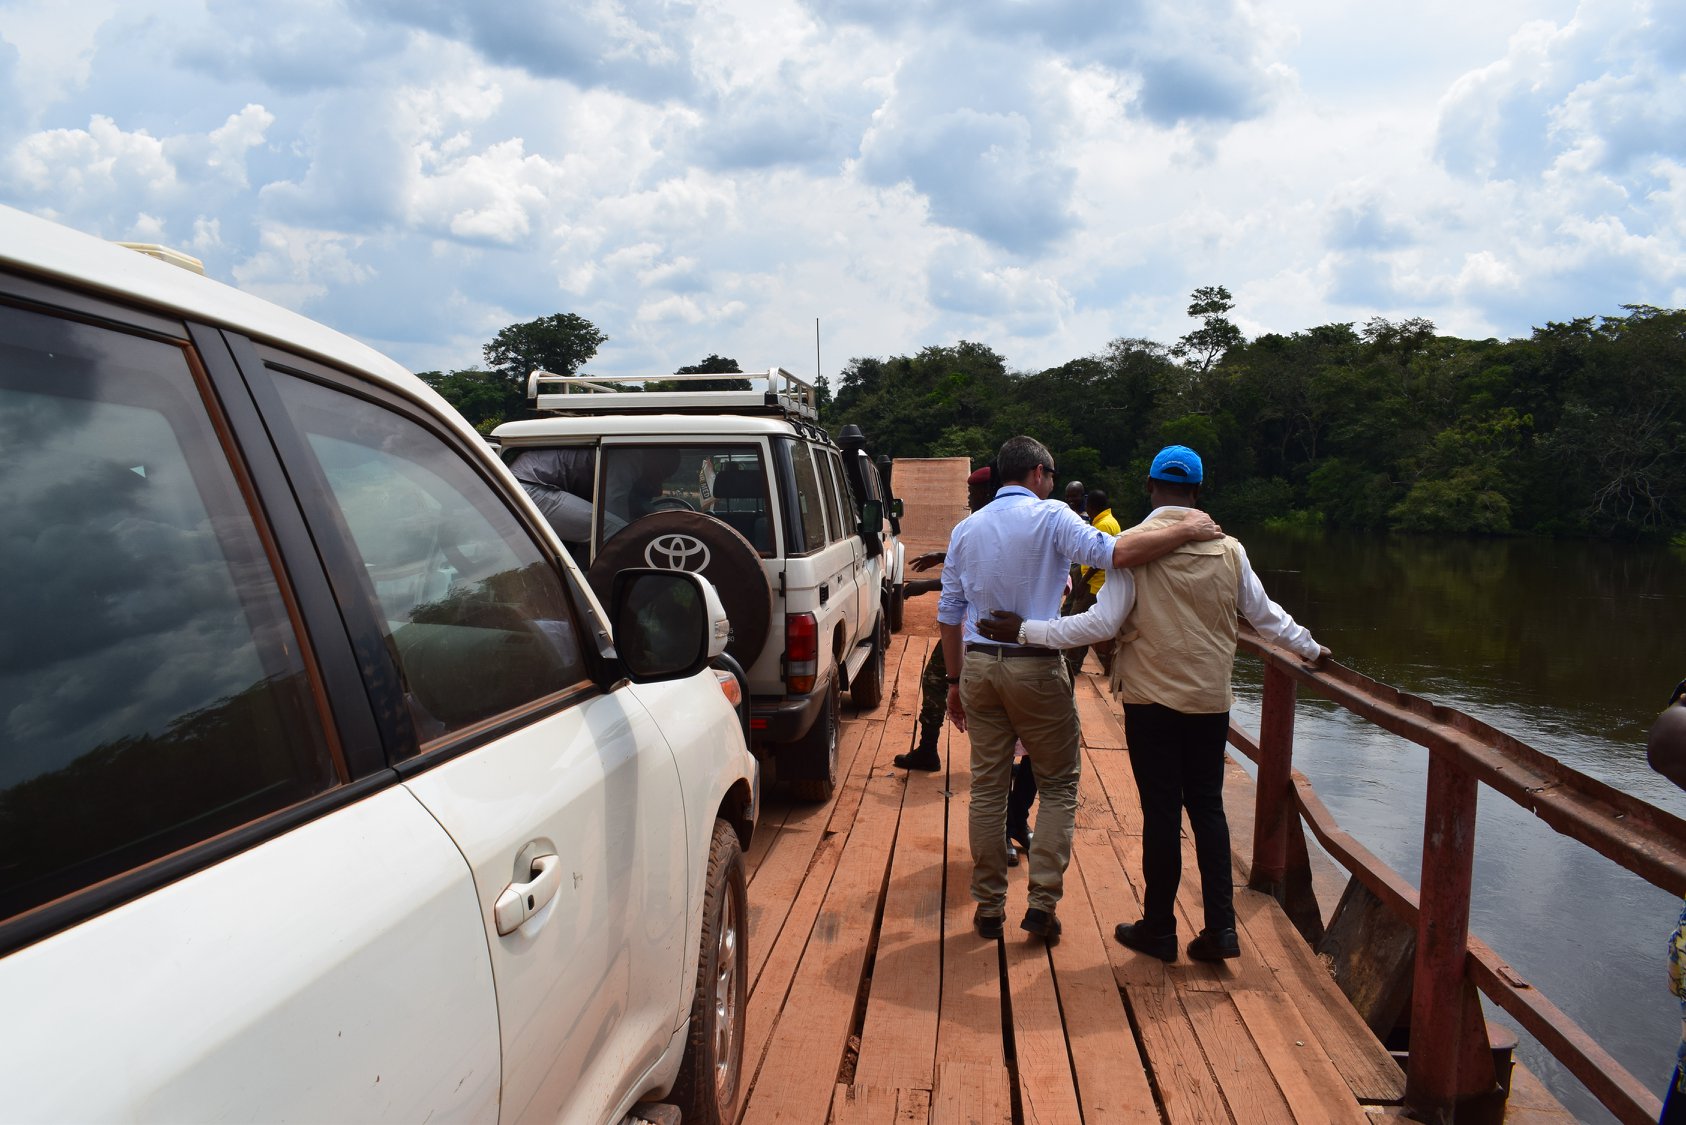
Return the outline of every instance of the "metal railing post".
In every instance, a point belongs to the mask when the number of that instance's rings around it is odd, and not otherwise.
[[[1449,754],[1431,749],[1428,768],[1422,868],[1405,1103],[1421,1121],[1450,1125],[1458,1098],[1491,1089],[1494,1073],[1478,999],[1465,975],[1479,784],[1475,777],[1452,762]]]

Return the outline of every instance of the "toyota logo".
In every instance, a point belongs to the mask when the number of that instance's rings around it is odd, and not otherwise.
[[[652,567],[698,573],[709,565],[711,555],[705,544],[692,536],[678,533],[669,533],[654,538],[645,549],[644,556],[646,563]]]

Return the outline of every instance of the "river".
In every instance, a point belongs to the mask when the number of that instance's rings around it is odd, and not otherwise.
[[[1254,529],[1241,533],[1252,563],[1272,597],[1333,650],[1335,659],[1385,683],[1463,710],[1593,777],[1685,817],[1686,795],[1645,765],[1645,731],[1686,669],[1686,553],[1658,547],[1532,540],[1422,538],[1352,533],[1290,534]],[[1681,1009],[1667,989],[1665,950],[1681,901],[1555,832],[1510,801],[1483,788],[1479,805],[1471,930],[1575,1020],[1638,1079],[1660,1093],[1666,1085],[1681,1034]],[[1420,867],[1427,752],[1301,690],[1294,760],[1343,826],[1415,885]],[[1567,1072],[1524,1034],[1518,1054],[1580,1120],[1613,1120]],[[1261,669],[1256,659],[1237,661],[1237,718],[1257,733]],[[1515,1027],[1489,1003],[1490,1017]]]

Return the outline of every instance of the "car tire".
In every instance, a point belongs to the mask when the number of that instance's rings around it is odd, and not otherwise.
[[[904,609],[905,605],[904,584],[896,583],[892,588],[889,598],[889,608],[888,615],[890,632],[897,633],[902,631],[904,623]]]
[[[883,698],[886,667],[886,653],[890,635],[885,617],[882,613],[875,627],[871,653],[850,686],[851,701],[858,709],[870,711],[878,707]]]
[[[672,1098],[687,1125],[734,1125],[743,1097],[743,1058],[747,1008],[748,955],[747,944],[747,881],[740,841],[730,823],[716,819],[709,856],[696,986],[691,1007],[687,1046]]]
[[[835,792],[838,778],[838,746],[840,734],[840,701],[837,680],[834,675],[827,689],[827,697],[820,713],[807,733],[800,739],[784,747],[779,754],[779,771],[786,779],[786,788],[793,797],[804,800],[823,801],[830,799]]]

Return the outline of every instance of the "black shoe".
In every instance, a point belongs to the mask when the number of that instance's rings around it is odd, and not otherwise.
[[[1051,946],[1057,944],[1063,927],[1054,913],[1036,908],[1029,908],[1020,924],[1021,929],[1042,938],[1047,945]]]
[[[943,768],[940,753],[933,747],[928,748],[922,745],[910,753],[896,755],[893,759],[893,763],[896,768],[911,770],[938,771]]]
[[[1031,846],[1032,834],[1028,826],[1022,825],[1010,826],[1007,830],[1006,835],[1008,840],[1016,843],[1021,850],[1028,852]]]
[[[1176,961],[1178,945],[1174,929],[1168,933],[1154,934],[1147,931],[1142,921],[1129,924],[1119,923],[1115,929],[1115,939],[1124,946],[1167,962]]]
[[[1000,939],[1003,935],[1003,916],[999,914],[986,914],[980,905],[975,912],[973,922],[974,928],[980,937],[991,940]]]
[[[1010,836],[1006,842],[1006,862],[1008,867],[1017,867],[1019,864],[1019,853]]]
[[[1205,929],[1187,945],[1188,956],[1193,960],[1211,962],[1237,958],[1241,955],[1237,932],[1233,927],[1216,930]]]

